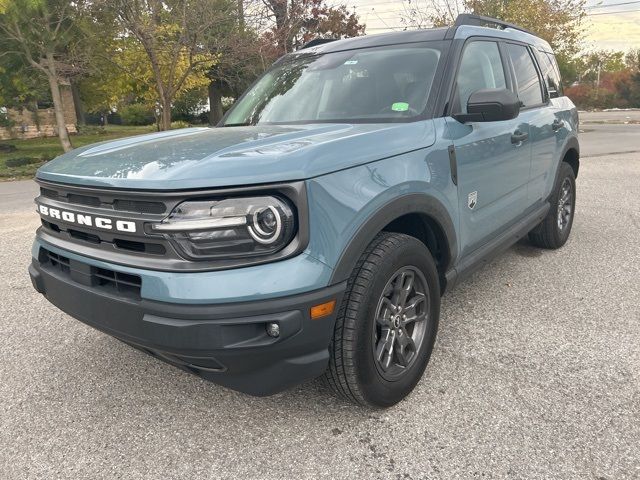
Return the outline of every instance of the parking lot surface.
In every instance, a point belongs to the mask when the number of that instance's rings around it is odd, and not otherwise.
[[[218,387],[151,358],[62,314],[32,290],[27,274],[32,236],[38,222],[31,202],[33,183],[0,184],[0,347],[0,479],[168,478],[262,479],[305,478],[402,479],[475,478],[640,479],[640,152],[640,125],[584,125],[583,158],[578,181],[577,213],[570,242],[559,251],[543,251],[521,242],[444,297],[439,334],[431,362],[413,394],[394,408],[378,412],[351,406],[332,396],[317,380],[269,398],[253,398]],[[603,147],[613,134],[608,129],[617,129],[615,145]]]

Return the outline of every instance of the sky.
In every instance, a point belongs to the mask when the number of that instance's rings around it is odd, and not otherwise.
[[[586,37],[584,50],[621,50],[626,51],[632,48],[640,48],[640,0],[587,0],[587,21],[585,25]],[[407,0],[343,0],[350,8],[354,8],[359,15],[362,22],[367,25],[366,33],[370,34],[383,32],[402,28],[402,18],[405,14],[407,7]],[[413,0],[414,4],[429,5],[431,0]]]

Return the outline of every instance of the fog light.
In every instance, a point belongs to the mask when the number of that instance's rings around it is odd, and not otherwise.
[[[266,331],[269,336],[274,337],[274,338],[279,337],[280,333],[280,329],[278,323],[273,322],[266,324]]]

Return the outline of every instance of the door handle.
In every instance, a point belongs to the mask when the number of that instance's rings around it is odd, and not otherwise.
[[[514,144],[518,144],[523,142],[527,140],[529,135],[528,134],[528,133],[521,132],[520,130],[516,130],[511,136],[511,143]]]
[[[556,132],[561,129],[564,125],[564,123],[563,121],[559,119],[555,119],[551,125],[552,130],[555,132]]]

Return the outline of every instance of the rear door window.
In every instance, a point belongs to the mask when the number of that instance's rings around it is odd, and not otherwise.
[[[515,44],[507,44],[507,48],[514,70],[516,81],[518,96],[524,108],[536,106],[543,104],[542,88],[539,76],[532,57],[527,47]]]

